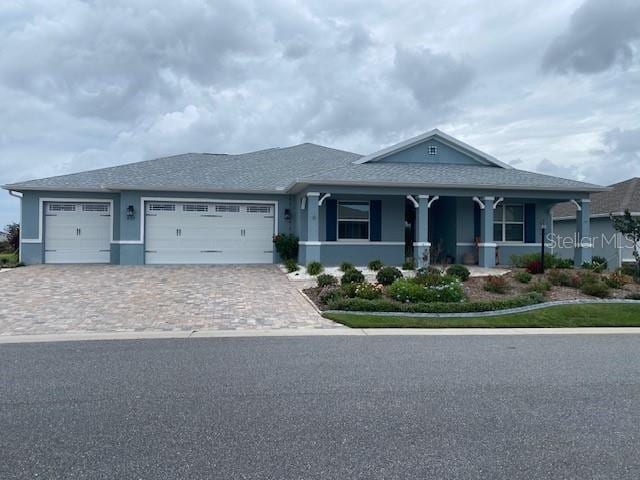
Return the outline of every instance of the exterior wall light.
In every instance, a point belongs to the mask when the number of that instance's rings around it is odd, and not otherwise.
[[[135,217],[135,209],[133,205],[129,205],[126,210],[126,214],[128,219],[134,219]]]
[[[285,221],[290,222],[291,220],[291,212],[288,208],[284,210],[284,217]]]

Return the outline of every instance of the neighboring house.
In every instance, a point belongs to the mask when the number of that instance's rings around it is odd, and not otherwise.
[[[373,259],[399,266],[409,254],[421,265],[432,244],[438,259],[489,266],[508,263],[510,255],[540,251],[542,223],[551,224],[550,208],[561,201],[576,200],[587,213],[589,194],[604,190],[599,186],[516,169],[438,130],[434,130],[366,156],[308,143],[236,155],[191,153],[102,169],[6,185],[5,189],[22,192],[22,260],[26,263],[201,264],[234,263],[272,263],[279,260],[271,242],[273,233],[292,233],[300,237],[300,264],[316,260],[331,266],[347,260],[360,266]],[[590,259],[590,248],[579,249],[580,258]]]
[[[608,262],[610,268],[615,268],[626,262],[634,262],[633,253],[633,243],[614,230],[610,215],[623,215],[625,210],[629,210],[633,216],[640,216],[640,178],[633,178],[622,182],[611,185],[609,190],[597,193],[591,194],[590,229],[593,255],[604,257]],[[552,210],[554,227],[554,252],[565,258],[574,258],[575,251],[571,240],[575,232],[577,206],[570,202],[556,205]]]
[[[4,232],[0,232],[0,243],[2,243],[7,242],[8,238],[6,233]]]

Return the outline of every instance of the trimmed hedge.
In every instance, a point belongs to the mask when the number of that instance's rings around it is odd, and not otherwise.
[[[423,303],[402,303],[386,299],[368,300],[353,298],[341,298],[330,302],[328,306],[330,310],[381,312],[431,313],[465,313],[495,311],[537,304],[544,302],[544,297],[536,293],[530,293],[525,295],[502,300],[452,303],[439,302]]]

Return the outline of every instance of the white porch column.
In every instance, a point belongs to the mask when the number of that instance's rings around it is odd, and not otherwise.
[[[585,262],[591,262],[592,258],[592,250],[590,228],[590,199],[582,199],[576,202],[578,209],[576,213],[576,241],[574,251],[574,262],[575,266],[579,267]]]
[[[319,223],[319,202],[320,192],[309,192],[307,195],[307,240],[305,246],[305,261],[307,264],[312,261],[320,261]]]
[[[487,197],[482,198],[480,201],[481,229],[479,248],[479,266],[481,267],[490,268],[495,267],[495,257],[496,245],[494,242],[493,234],[494,212],[494,197]]]
[[[430,245],[428,241],[429,204],[429,195],[418,195],[418,204],[415,219],[416,217],[415,228],[415,240],[413,244],[414,256],[414,260],[416,261],[418,268],[421,268],[429,265],[430,261],[429,255]]]

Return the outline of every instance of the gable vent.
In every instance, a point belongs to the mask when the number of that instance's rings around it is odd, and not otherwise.
[[[175,211],[176,209],[176,205],[174,204],[162,203],[152,203],[148,206],[149,211]]]
[[[218,212],[228,212],[235,213],[240,212],[240,206],[238,205],[216,205],[215,207],[215,211]]]
[[[267,205],[250,205],[246,207],[247,214],[248,213],[270,213],[271,211],[271,207]]]
[[[60,212],[64,211],[67,212],[71,212],[76,210],[76,205],[72,204],[51,203],[53,204],[49,204],[49,211],[53,211]]]
[[[433,145],[429,145],[427,151],[428,151],[428,155],[437,155],[437,146]]]
[[[184,204],[183,207],[183,211],[186,212],[208,212],[208,205],[204,204]]]

